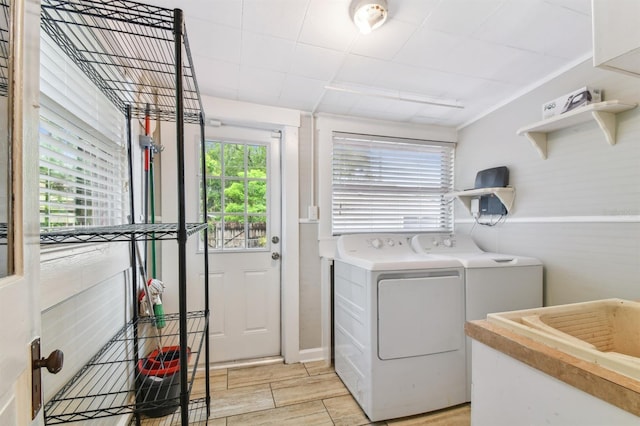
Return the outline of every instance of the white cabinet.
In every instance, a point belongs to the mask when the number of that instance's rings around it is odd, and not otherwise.
[[[640,15],[640,0],[592,0],[593,38],[593,60],[594,66],[624,73],[640,77],[640,26],[638,22]]]
[[[632,413],[627,411],[547,374],[498,350],[492,348],[476,340],[472,340],[472,397],[471,424],[476,425],[508,426],[525,424],[534,425],[568,426],[601,425],[631,426],[639,424],[640,418]],[[630,391],[625,398],[632,400]],[[565,370],[565,377],[572,374]]]

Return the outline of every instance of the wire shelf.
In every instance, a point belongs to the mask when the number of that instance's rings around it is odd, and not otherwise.
[[[175,10],[124,0],[42,0],[41,27],[110,100],[125,114],[128,105],[134,118],[144,118],[147,105],[151,107],[151,118],[164,121],[176,121],[176,102],[177,84],[175,76],[176,62],[174,24]],[[202,105],[187,39],[186,29],[183,23],[182,28],[183,40],[183,79],[184,122],[199,123]]]
[[[140,385],[143,377],[136,366],[135,340],[140,351],[146,356],[159,346],[155,326],[155,317],[142,317],[127,324],[45,405],[45,424],[51,425],[133,413],[144,413],[157,408],[158,404],[178,407],[180,403],[178,398],[163,389],[170,388],[181,374],[177,373],[163,380],[169,380],[153,397],[149,397],[150,389]],[[191,352],[188,390],[191,391],[207,328],[208,317],[204,311],[187,312],[187,344]],[[162,347],[179,346],[179,314],[166,314],[165,318],[166,326],[162,328],[161,339]]]
[[[93,242],[130,242],[132,238],[139,241],[150,240],[174,240],[178,238],[178,224],[173,223],[171,224],[134,224],[98,227],[68,228],[40,233],[40,244],[80,243]],[[188,223],[186,226],[186,233],[188,237],[206,228],[207,223]]]

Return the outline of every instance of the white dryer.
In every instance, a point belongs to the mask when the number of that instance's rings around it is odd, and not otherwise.
[[[430,258],[440,256],[452,258],[461,262],[465,269],[465,317],[467,321],[483,319],[490,313],[541,307],[543,303],[543,264],[536,258],[486,252],[478,247],[469,235],[444,235],[420,234],[412,237],[412,246],[415,251],[426,255]],[[471,396],[471,343],[467,338],[467,401]]]
[[[338,240],[334,271],[334,312],[335,370],[371,421],[376,421],[422,413],[462,403],[466,401],[466,356],[463,326],[465,320],[463,266],[456,259],[419,255],[411,249],[411,236],[383,234],[342,235]]]

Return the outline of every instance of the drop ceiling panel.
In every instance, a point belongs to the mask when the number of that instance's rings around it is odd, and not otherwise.
[[[243,25],[245,30],[260,34],[292,40],[296,39],[301,29],[304,18],[307,11],[309,0],[290,0],[268,1],[261,1],[245,1],[243,2],[235,1],[243,4]]]
[[[457,36],[433,30],[427,27],[421,27],[407,42],[398,53],[394,59],[397,62],[409,65],[434,69],[438,68],[442,58],[448,55],[451,50],[464,41],[464,38]]]
[[[286,72],[289,70],[291,57],[294,53],[295,43],[292,41],[274,37],[245,32],[242,39],[241,60],[241,64],[253,67],[263,68],[275,71]]]
[[[245,66],[240,68],[240,74],[238,94],[241,100],[244,97],[251,97],[255,99],[254,94],[264,101],[271,102],[279,97],[286,74],[285,73],[272,71],[259,68]]]
[[[464,0],[449,0],[440,2],[434,11],[429,17],[426,26],[430,29],[458,36],[469,36],[474,32],[491,16],[501,7],[505,0],[478,0],[474,1]],[[519,4],[525,3],[531,0],[520,0]]]
[[[341,0],[310,0],[309,6],[298,41],[303,43],[340,51],[345,51],[358,34],[356,29],[348,14],[348,2]]]
[[[334,80],[338,82],[357,82],[364,85],[370,85],[374,84],[386,61],[365,57],[359,55],[349,54],[345,58],[339,71],[336,75]]]
[[[427,17],[433,12],[441,0],[404,0],[400,1],[394,1],[393,7],[390,8],[389,17],[390,20],[397,20],[418,25],[422,25]]]
[[[393,59],[400,49],[406,44],[418,27],[414,24],[407,23],[397,20],[391,20],[377,30],[367,35],[361,35],[356,38],[352,46],[351,52],[360,55],[375,58],[387,60]]]
[[[342,63],[344,56],[342,52],[325,48],[299,43],[296,47],[291,60],[290,72],[295,75],[320,80],[329,81],[338,71]]]
[[[240,63],[242,33],[240,29],[216,24],[206,24],[202,23],[199,25],[193,25],[188,28],[189,45],[192,52],[193,56],[203,56],[208,58],[222,60],[227,62]]]
[[[312,111],[316,105],[321,99],[323,94],[325,85],[324,81],[298,76],[290,75],[285,78],[280,96],[280,100],[290,105],[294,108],[306,111]]]

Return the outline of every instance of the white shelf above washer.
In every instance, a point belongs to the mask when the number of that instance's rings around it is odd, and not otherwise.
[[[512,187],[494,187],[492,188],[482,188],[460,191],[449,193],[445,195],[449,197],[454,197],[461,201],[471,215],[471,199],[485,195],[495,195],[502,203],[506,207],[507,212],[511,212],[515,196],[515,189]]]
[[[547,159],[547,134],[555,131],[593,120],[597,122],[604,134],[606,141],[611,145],[616,144],[616,129],[617,125],[616,114],[625,111],[635,108],[638,104],[628,104],[615,100],[591,104],[581,107],[569,112],[552,117],[521,128],[517,132],[518,135],[524,135],[529,139],[543,159]]]

